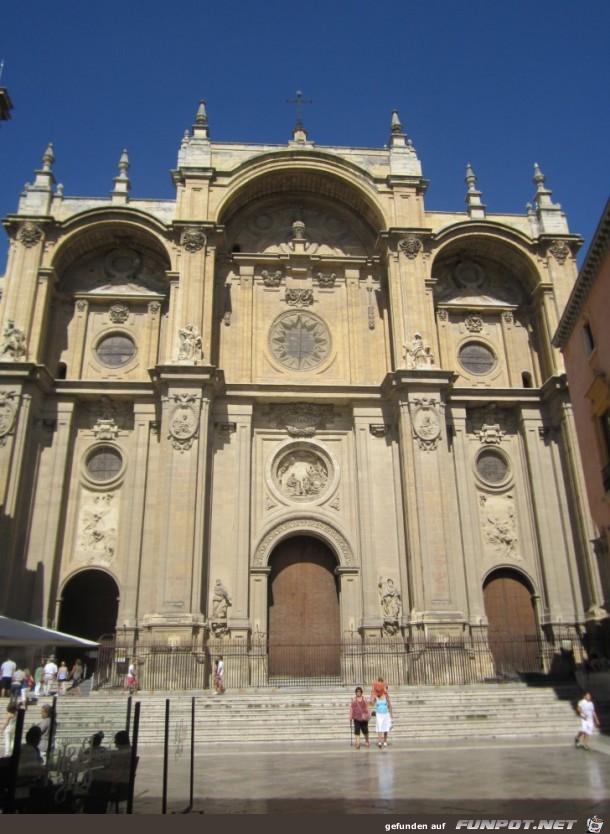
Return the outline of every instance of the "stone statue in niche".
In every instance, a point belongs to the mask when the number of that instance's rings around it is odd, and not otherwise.
[[[406,361],[406,367],[409,369],[421,369],[433,366],[433,358],[431,352],[431,347],[428,345],[424,345],[422,337],[420,333],[416,332],[411,343],[405,342],[404,345],[405,350],[404,357]]]
[[[227,619],[227,614],[228,608],[232,603],[229,593],[223,585],[220,579],[217,579],[213,590],[212,609],[212,618],[213,622]]]
[[[13,320],[9,319],[5,328],[3,336],[3,342],[0,348],[0,358],[5,357],[14,360],[20,360],[25,358],[26,354],[26,340],[23,331],[15,327]]]
[[[180,344],[178,356],[178,361],[195,361],[202,358],[202,340],[198,329],[195,325],[189,324],[184,326],[179,330]]]
[[[383,609],[384,620],[393,621],[397,621],[400,615],[402,604],[400,590],[394,583],[393,579],[389,578],[385,579],[379,576],[378,589],[382,611]]]

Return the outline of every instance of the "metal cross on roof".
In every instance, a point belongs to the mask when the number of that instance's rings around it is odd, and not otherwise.
[[[296,129],[303,129],[302,116],[302,105],[307,104],[312,104],[314,100],[307,100],[303,99],[301,90],[296,90],[296,98],[291,100],[286,100],[286,103],[292,103],[297,105],[297,118]]]

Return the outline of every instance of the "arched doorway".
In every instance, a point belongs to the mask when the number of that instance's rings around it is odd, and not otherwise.
[[[488,633],[489,645],[494,659],[497,675],[504,677],[514,677],[523,672],[540,671],[540,656],[537,625],[532,590],[523,576],[516,571],[508,569],[494,571],[487,579],[484,586],[484,599],[485,609],[488,620]]]
[[[103,635],[115,632],[118,612],[119,590],[115,580],[105,571],[90,569],[75,574],[63,588],[58,630],[96,641]]]
[[[271,569],[268,596],[269,646],[269,677],[280,682],[297,682],[302,679],[328,681],[340,675],[340,618],[338,584],[334,571],[337,564],[335,556],[323,542],[311,536],[295,536],[285,540],[276,547],[270,558]]]

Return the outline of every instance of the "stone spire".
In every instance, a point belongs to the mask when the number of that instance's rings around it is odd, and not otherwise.
[[[466,169],[466,175],[465,179],[468,189],[465,201],[467,205],[467,210],[471,220],[481,220],[485,219],[485,206],[481,201],[482,192],[476,188],[477,178],[471,165],[468,163]]]
[[[53,150],[53,144],[49,143],[42,157],[42,168],[35,171],[36,177],[34,184],[30,187],[37,190],[50,190],[55,181],[52,169],[53,164],[55,160]]]
[[[207,140],[209,139],[209,132],[207,115],[206,110],[206,104],[204,100],[200,100],[194,124],[193,125],[193,138],[197,138]]]
[[[536,215],[539,225],[541,233],[551,233],[568,234],[569,232],[566,218],[561,209],[561,205],[552,203],[552,191],[545,186],[546,178],[539,167],[538,163],[535,163],[533,181],[536,187],[536,192],[533,198],[533,202],[536,208]]]
[[[33,184],[26,183],[19,202],[19,213],[25,213],[35,215],[45,215],[49,213],[51,202],[53,195],[52,191],[55,180],[52,169],[54,159],[53,146],[50,142],[42,157],[42,167],[35,171],[35,179]]]
[[[421,178],[422,175],[421,166],[412,142],[405,133],[397,109],[392,110],[391,125],[391,130],[389,142],[390,156],[390,174],[392,177],[397,176],[404,176]]]
[[[114,179],[115,186],[111,194],[112,203],[117,204],[126,204],[128,201],[128,194],[131,186],[128,174],[130,166],[127,150],[124,149],[119,159],[118,168],[119,174]]]

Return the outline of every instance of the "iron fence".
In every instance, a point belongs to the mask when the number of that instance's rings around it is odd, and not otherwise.
[[[101,689],[123,688],[128,659],[136,659],[140,688],[149,691],[174,691],[211,688],[213,659],[220,654],[224,657],[225,681],[228,688],[299,686],[351,685],[355,682],[372,681],[380,675],[391,685],[461,685],[493,680],[510,680],[533,674],[563,676],[571,673],[573,658],[564,641],[557,640],[550,642],[538,635],[508,636],[476,634],[452,639],[432,639],[427,636],[370,638],[355,637],[335,643],[308,645],[271,641],[260,635],[249,640],[211,639],[206,642],[171,644],[140,641],[134,646],[114,640],[102,640],[94,685]]]

